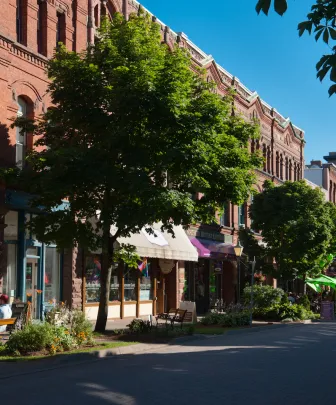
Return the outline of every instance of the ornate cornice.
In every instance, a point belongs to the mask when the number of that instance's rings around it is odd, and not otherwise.
[[[264,117],[267,118],[274,119],[278,126],[282,128],[283,131],[290,127],[292,128],[293,134],[301,143],[304,142],[304,132],[298,127],[293,125],[289,118],[284,117],[258,96],[257,92],[253,92],[241,83],[239,79],[235,77],[218,64],[217,64],[212,56],[205,53],[192,42],[189,39],[183,32],[176,33],[170,30],[170,38],[175,41],[179,42],[180,46],[187,48],[191,55],[194,62],[198,65],[204,67],[208,67],[212,64],[216,66],[222,84],[226,87],[233,87],[236,91],[237,96],[244,102],[251,106],[255,103],[257,98],[258,98],[262,107]],[[128,4],[132,6],[136,9],[140,6],[140,3],[135,0],[128,0]],[[156,18],[156,22],[161,26],[161,31],[165,31],[166,25]],[[153,15],[150,11],[143,7],[144,10],[153,16]]]
[[[36,54],[27,49],[25,46],[18,43],[10,39],[0,35],[0,47],[5,48],[9,52],[14,55],[31,63],[45,70],[47,63],[48,59],[40,54]]]

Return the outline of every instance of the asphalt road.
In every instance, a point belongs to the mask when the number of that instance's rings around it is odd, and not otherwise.
[[[335,404],[336,323],[319,323],[310,325],[290,326],[237,335],[208,338],[144,354],[106,358],[84,363],[7,378],[0,378],[0,402],[8,404],[51,405],[178,405],[182,404],[203,405],[214,404],[237,405],[254,405],[258,404],[285,405]],[[0,367],[7,367],[3,362]]]

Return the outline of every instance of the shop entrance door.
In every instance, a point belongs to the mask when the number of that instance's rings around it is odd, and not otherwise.
[[[194,276],[195,288],[195,298],[196,308],[197,314],[201,315],[207,313],[209,309],[209,267],[210,261],[208,260],[200,259],[195,265],[195,272]]]
[[[34,248],[27,249],[26,262],[26,289],[27,301],[31,303],[31,314],[33,318],[37,318],[37,292],[36,294],[40,258],[38,254],[38,248]]]

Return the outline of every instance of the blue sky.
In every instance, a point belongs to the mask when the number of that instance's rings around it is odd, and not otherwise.
[[[257,15],[254,8],[256,0],[215,0],[211,1],[191,0],[142,0],[142,4],[175,32],[183,31],[191,40],[205,52],[212,55],[218,63],[236,77],[251,90],[257,91],[260,97],[286,117],[290,117],[293,123],[305,131],[306,136],[305,159],[307,163],[312,159],[321,159],[330,151],[336,151],[335,137],[336,133],[336,94],[330,99],[328,93],[328,80],[321,84],[316,78],[315,65],[322,55],[328,52],[328,48],[322,42],[318,43],[308,35],[299,38],[297,32],[297,24],[304,20],[314,0],[289,0],[289,9],[286,15],[281,17],[272,12],[269,16]]]

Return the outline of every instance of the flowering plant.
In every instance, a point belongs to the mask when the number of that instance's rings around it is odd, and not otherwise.
[[[254,275],[254,279],[259,282],[264,282],[266,280],[266,276],[260,273],[255,273]]]

